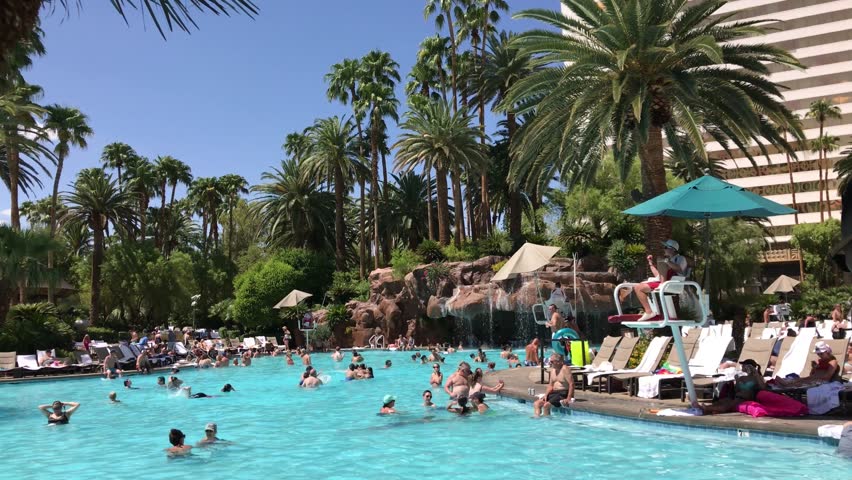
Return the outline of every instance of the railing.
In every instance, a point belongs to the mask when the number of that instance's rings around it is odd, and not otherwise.
[[[762,253],[762,263],[777,263],[798,261],[800,257],[800,253],[798,249],[788,248],[790,249],[783,249],[767,250]]]

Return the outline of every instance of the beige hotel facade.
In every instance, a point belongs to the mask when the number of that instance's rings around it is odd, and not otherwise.
[[[827,153],[829,198],[831,202],[831,216],[840,220],[840,200],[836,192],[836,175],[832,166],[841,157],[840,152],[852,144],[852,0],[732,0],[720,9],[719,14],[733,14],[732,20],[775,20],[767,26],[772,29],[767,35],[741,40],[737,43],[767,43],[787,49],[807,68],[803,71],[782,66],[770,66],[770,79],[784,86],[783,96],[788,108],[803,117],[803,129],[808,141],[819,137],[819,124],[814,120],[804,118],[811,103],[820,99],[828,99],[840,109],[843,118],[826,122],[823,134],[838,137],[840,149]],[[706,145],[709,155],[720,161],[725,179],[779,203],[792,207],[793,203],[786,155],[770,148],[769,158],[752,151],[757,167],[737,150],[732,159],[714,141]],[[793,144],[798,150],[796,159],[790,159],[800,223],[820,223],[817,154],[806,145]],[[767,238],[771,246],[764,256],[764,280],[781,273],[798,276],[798,252],[789,247],[790,234],[796,220],[793,214],[771,218],[768,222],[772,236]]]

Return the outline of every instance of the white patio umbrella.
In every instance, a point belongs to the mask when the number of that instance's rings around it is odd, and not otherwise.
[[[491,281],[501,281],[516,277],[519,274],[532,272],[541,268],[548,264],[550,260],[560,249],[560,247],[543,246],[531,243],[525,243],[504,265],[493,277]]]
[[[313,296],[311,294],[301,291],[294,289],[286,296],[272,308],[278,309],[288,307],[293,307],[302,301]]]
[[[764,294],[787,293],[794,291],[794,288],[801,283],[801,282],[785,275],[781,275],[763,292]]]

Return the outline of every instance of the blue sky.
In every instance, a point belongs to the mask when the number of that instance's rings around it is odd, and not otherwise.
[[[130,11],[128,27],[106,1],[85,2],[83,11],[64,16],[61,11],[43,18],[47,55],[36,60],[26,79],[44,88],[43,104],[58,103],[77,107],[88,115],[95,134],[85,151],[73,150],[67,161],[60,188],[65,191],[79,169],[98,166],[102,146],[115,141],[126,142],[148,158],[169,154],[191,165],[195,177],[239,173],[251,183],[259,183],[261,172],[278,163],[283,156],[281,145],[286,134],[303,129],[317,118],[348,113],[347,107],[326,101],[323,77],[331,65],[347,57],[359,57],[375,47],[392,53],[404,78],[413,63],[420,41],[435,32],[433,20],[423,20],[423,0],[256,0],[262,12],[254,21],[246,17],[195,16],[201,28],[190,35],[175,31],[164,42],[150,22],[145,23],[138,12]],[[532,7],[559,8],[556,0],[509,0],[513,11]],[[504,14],[499,28],[516,32],[531,28],[534,24],[515,20]],[[2,217],[8,217],[8,192],[0,198]],[[46,196],[53,181],[45,179],[45,189],[34,198]],[[494,117],[489,119],[489,131],[494,129]]]

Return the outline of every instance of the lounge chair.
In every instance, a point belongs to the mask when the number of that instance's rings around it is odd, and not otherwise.
[[[607,393],[612,393],[613,380],[617,374],[642,373],[649,373],[654,371],[658,367],[667,348],[673,337],[661,336],[652,339],[637,367],[630,369],[624,369],[611,372],[594,372],[586,375],[586,380],[590,387],[597,387],[598,393],[602,390],[605,379],[606,385]]]
[[[17,355],[16,358],[18,366],[23,369],[24,374],[30,373],[34,376],[38,375],[38,373],[43,373],[43,369],[39,366],[36,355]]]
[[[615,375],[614,379],[624,382],[628,382],[628,387],[627,389],[631,396],[635,396],[638,392],[639,378],[656,375],[654,372],[633,372],[635,373],[619,374]],[[697,334],[692,336],[687,336],[683,338],[683,348],[688,361],[692,360],[697,350],[697,346],[699,339]],[[670,349],[669,354],[664,363],[668,365],[668,367],[673,368],[682,369],[682,365],[676,348],[673,345]]]
[[[55,348],[49,351],[51,357],[57,359],[55,360],[63,365],[38,365],[42,368],[41,373],[50,374],[67,374],[76,373],[78,369],[72,365],[66,363],[68,359],[60,359],[55,356]],[[43,358],[47,355],[48,351],[41,351],[37,350],[36,357],[40,363],[42,358]]]
[[[785,377],[792,373],[799,374],[805,369],[808,364],[807,359],[811,355],[816,334],[815,328],[802,328],[794,339],[788,351],[783,355],[780,351],[774,368],[772,377]]]
[[[604,338],[604,339],[596,355],[591,364],[580,367],[571,367],[572,373],[588,372],[597,370],[603,362],[608,362],[612,357],[618,344],[622,337],[608,336]]]
[[[753,324],[750,328],[749,338],[758,338],[758,339],[762,338],[763,331],[764,331],[767,325],[760,323],[758,324]]]
[[[615,371],[625,369],[632,355],[634,349],[640,337],[623,337],[615,348],[615,352],[609,362],[612,369],[607,371]],[[585,390],[587,385],[586,375],[593,373],[586,371],[571,372],[574,379],[575,385],[579,382],[582,390]]]
[[[101,369],[103,366],[99,363],[94,362],[90,354],[80,351],[74,351],[75,358],[75,362],[77,362],[72,365],[83,373],[88,373],[97,371]]]
[[[739,366],[746,360],[752,360],[756,362],[761,372],[765,372],[768,366],[776,339],[769,339],[749,338],[744,344],[737,362],[739,371]],[[735,379],[721,373],[710,376],[700,376],[692,377],[696,390],[711,391],[715,390],[719,384],[732,381]]]
[[[257,348],[257,344],[255,339],[256,338],[247,336],[243,338],[243,348],[246,349]]]
[[[98,363],[102,366],[105,362],[110,353],[107,347],[103,346],[99,346],[97,347],[92,347],[98,359]]]
[[[21,377],[24,370],[16,365],[16,352],[12,351],[13,352],[0,352],[0,375],[7,376],[11,376],[17,378]]]
[[[284,346],[279,344],[277,341],[277,338],[273,336],[268,338],[268,341],[274,346],[276,350],[283,350]]]
[[[111,351],[117,351],[119,357],[116,359],[118,367],[123,370],[131,370],[135,369],[136,361],[136,357],[127,345],[121,344],[116,347],[115,346],[110,348]]]
[[[688,367],[691,375],[711,375],[716,372],[728,347],[733,340],[731,337],[710,336],[699,339],[695,352],[689,362]],[[656,398],[662,390],[679,389],[684,382],[684,374],[664,374],[660,375],[646,376],[638,378],[637,396],[643,398]]]
[[[801,379],[810,375],[812,369],[811,365],[818,360],[818,356],[814,351],[814,347],[818,341],[823,341],[831,347],[833,353],[837,360],[841,373],[843,368],[844,363],[848,360],[848,349],[849,339],[820,340],[816,338],[812,340],[810,347],[810,352],[807,357],[804,368],[798,374]],[[773,392],[785,394],[805,403],[806,403],[806,394],[808,389],[821,384],[816,382],[815,384],[796,387],[780,388],[772,388]]]

